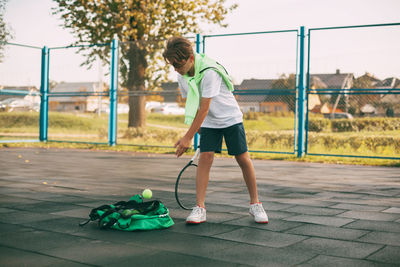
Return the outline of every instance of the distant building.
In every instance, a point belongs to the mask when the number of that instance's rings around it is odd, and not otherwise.
[[[252,112],[270,112],[287,111],[287,104],[281,101],[277,98],[274,99],[270,96],[267,104],[267,97],[265,94],[265,90],[271,90],[272,85],[275,80],[271,79],[244,79],[240,85],[235,86],[235,89],[240,90],[249,90],[249,93],[249,94],[240,95],[236,95],[236,98],[241,109],[243,113]],[[257,94],[258,89],[261,93]],[[251,89],[251,95],[250,93]]]
[[[162,96],[164,100],[164,102],[168,103],[172,103],[179,102],[181,99],[181,95],[179,89],[178,82],[165,82],[167,83],[162,83],[161,88],[162,86],[163,91],[160,92],[160,96]]]
[[[49,97],[49,110],[56,111],[64,111],[69,112],[73,111],[78,112],[94,112],[99,110],[103,110],[104,108],[109,106],[109,96],[104,96],[90,95],[90,94],[102,91],[104,87],[100,87],[99,82],[78,82],[74,83],[61,83],[56,85],[50,92],[51,93],[66,94],[59,96],[53,96]],[[88,93],[88,96],[73,96],[74,93],[78,94],[81,93]]]
[[[310,83],[313,79],[317,78],[321,81],[321,85],[316,87],[321,87],[319,88],[313,88],[316,89],[349,89],[352,87],[354,78],[354,74],[350,73],[341,73],[339,69],[337,69],[335,73],[331,74],[310,74]]]

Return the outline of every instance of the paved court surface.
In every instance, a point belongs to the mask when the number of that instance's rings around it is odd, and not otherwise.
[[[248,195],[239,169],[233,159],[216,158],[208,193],[208,222],[198,226],[187,226],[184,222],[187,212],[179,209],[175,201],[173,191],[176,175],[189,158],[177,159],[171,155],[137,154],[99,151],[13,148],[0,150],[0,266],[395,266],[400,264],[400,169],[396,168],[284,162],[280,161],[254,161],[257,173],[260,197],[268,212],[270,223],[266,225],[255,224],[248,214]],[[94,222],[82,228],[77,224],[87,217],[91,209],[100,205],[128,199],[148,187],[153,189],[153,195],[167,205],[176,224],[167,230],[143,232],[122,232],[111,230],[99,230]]]

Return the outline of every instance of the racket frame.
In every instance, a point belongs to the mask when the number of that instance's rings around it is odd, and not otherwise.
[[[197,158],[200,152],[200,148],[197,148],[195,153],[188,163],[185,166],[180,172],[177,178],[175,185],[175,197],[178,204],[182,209],[188,210],[192,210],[193,207],[187,207],[179,200],[179,196],[178,192],[179,184],[182,175],[187,168],[191,166],[195,166],[197,168],[198,165],[193,163]]]

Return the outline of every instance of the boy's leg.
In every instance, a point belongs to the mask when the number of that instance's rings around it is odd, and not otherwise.
[[[209,180],[210,172],[214,157],[214,152],[201,152],[200,154],[197,171],[196,178],[196,188],[197,206],[203,207],[204,209],[205,205],[205,200],[206,192]]]
[[[253,164],[251,160],[248,152],[245,152],[239,155],[235,155],[235,158],[239,165],[242,171],[244,179],[248,189],[250,197],[250,203],[259,203],[257,188],[256,180],[255,171]]]

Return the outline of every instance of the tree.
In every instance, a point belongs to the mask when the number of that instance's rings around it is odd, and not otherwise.
[[[3,52],[5,43],[9,41],[8,40],[12,38],[12,36],[9,29],[4,21],[4,15],[5,7],[7,0],[0,0],[0,61],[1,63],[4,56]]]
[[[200,32],[200,23],[213,23],[224,27],[223,22],[227,14],[238,6],[225,7],[225,0],[96,0],[54,0],[59,6],[54,9],[54,13],[62,18],[64,27],[70,29],[80,42],[99,43],[110,42],[115,34],[122,43],[121,48],[120,72],[123,86],[127,87],[129,91],[129,103],[130,107],[128,127],[145,127],[145,96],[138,93],[160,84],[167,77],[166,73],[169,68],[163,61],[161,51],[165,44],[166,38],[176,35],[186,35]],[[98,55],[106,63],[109,48],[93,46],[89,51],[83,49],[79,50],[87,55],[84,63],[90,67]]]

